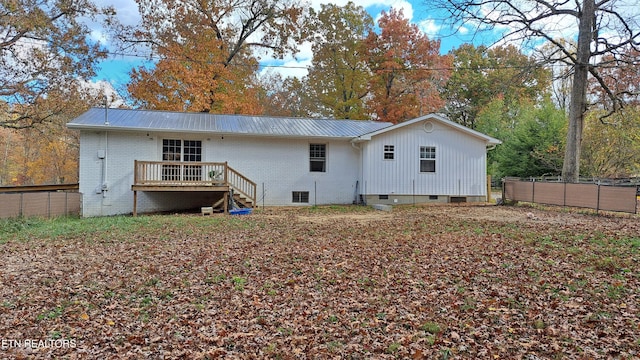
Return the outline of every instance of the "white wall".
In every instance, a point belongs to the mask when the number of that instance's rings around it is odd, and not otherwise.
[[[309,204],[350,204],[355,198],[355,184],[358,178],[359,151],[353,148],[348,140],[290,139],[263,137],[242,137],[225,135],[153,133],[111,132],[81,131],[80,162],[80,190],[83,194],[83,216],[98,216],[131,213],[133,206],[133,177],[134,160],[155,161],[161,160],[163,138],[203,141],[203,162],[224,162],[250,179],[257,183],[258,205],[263,206],[263,189],[265,206],[282,205],[297,205],[292,202],[292,191],[309,191]],[[138,212],[146,212],[203,206],[212,203],[210,196],[204,194],[138,192]],[[327,143],[327,171],[323,173],[309,172],[309,143]],[[96,193],[102,184],[106,163],[107,191]],[[107,154],[105,159],[99,159],[99,152]]]
[[[80,173],[79,178],[80,190],[83,194],[83,216],[98,216],[131,213],[133,205],[133,194],[132,190],[134,161],[137,157],[150,159],[155,157],[157,149],[156,142],[143,134],[116,132],[109,132],[85,131],[81,131],[80,142]],[[152,208],[147,199],[142,197],[140,204],[148,209]],[[103,183],[106,175],[107,191],[97,193]],[[104,160],[98,157],[105,155]]]
[[[228,161],[230,166],[256,183],[259,205],[263,204],[263,195],[265,205],[295,205],[292,201],[292,191],[309,191],[309,204],[340,204],[351,203],[355,197],[355,186],[358,176],[357,165],[360,153],[353,148],[348,140],[294,139],[242,137],[225,135],[226,136],[213,136],[203,143],[205,150],[205,161],[221,162]],[[326,144],[327,154],[326,172],[309,172],[309,145],[312,143]]]
[[[433,124],[433,129],[429,132],[425,130],[423,121],[371,137],[372,140],[360,144],[363,150],[363,184],[365,194],[376,194],[389,195],[394,194],[405,195],[416,194],[423,195],[478,196],[486,195],[486,146],[484,141],[464,133],[454,128],[433,120],[426,120]],[[419,154],[420,146],[436,146],[436,173],[420,173],[420,163]],[[383,160],[383,145],[395,145],[395,160]]]

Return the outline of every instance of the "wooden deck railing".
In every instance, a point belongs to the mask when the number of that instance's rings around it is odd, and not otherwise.
[[[228,166],[227,162],[181,162],[159,161],[145,161],[135,160],[134,169],[134,185],[165,186],[199,186],[228,187],[237,193],[252,201],[254,207],[256,203],[256,184],[234,169]]]

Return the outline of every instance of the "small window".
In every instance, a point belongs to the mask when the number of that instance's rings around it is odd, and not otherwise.
[[[393,160],[394,158],[394,145],[384,145],[384,155],[383,155],[385,160]]]
[[[429,146],[420,146],[420,172],[425,173],[432,173],[436,171],[436,148]]]
[[[429,195],[429,200],[437,200],[439,199],[438,195]]]
[[[389,199],[388,195],[379,195],[379,200],[387,200]]]
[[[309,150],[310,166],[310,172],[326,172],[326,144],[310,144]]]
[[[309,203],[309,192],[307,191],[293,191],[292,194],[292,202],[295,203]]]

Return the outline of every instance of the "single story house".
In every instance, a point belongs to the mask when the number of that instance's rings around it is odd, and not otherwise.
[[[82,198],[82,213],[84,217],[144,212],[169,211],[216,205],[225,206],[234,198],[236,204],[244,207],[366,203],[371,204],[401,204],[462,201],[487,201],[486,152],[501,141],[450,121],[439,114],[430,114],[398,124],[372,121],[229,115],[122,109],[93,108],[67,124],[68,128],[80,131],[79,181]]]

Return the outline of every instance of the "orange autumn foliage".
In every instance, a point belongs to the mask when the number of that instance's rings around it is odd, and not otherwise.
[[[440,41],[431,40],[404,16],[402,10],[392,9],[388,12],[383,12],[378,24],[381,30],[379,34],[371,32],[366,40],[370,59],[370,67],[375,75],[370,82],[371,97],[368,106],[376,119],[396,123],[441,109],[444,105],[444,101],[439,95],[439,90],[444,84],[449,75],[451,64],[451,57],[439,55]]]

